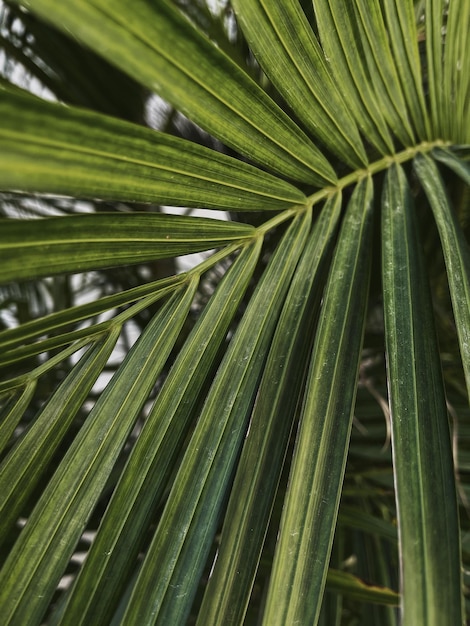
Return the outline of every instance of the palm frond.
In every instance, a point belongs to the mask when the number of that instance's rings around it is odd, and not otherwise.
[[[467,426],[470,385],[470,307],[468,229],[470,55],[466,43],[470,20],[468,0],[351,0],[288,1],[243,0],[221,3],[217,12],[203,1],[10,0],[1,20],[0,45],[11,65],[0,70],[0,188],[5,191],[0,230],[0,279],[5,286],[0,341],[0,526],[1,530],[0,613],[5,624],[282,624],[398,624],[397,604],[405,624],[464,623],[462,569],[470,559],[461,535],[468,530]],[[47,102],[12,85],[15,66],[26,70],[59,101]],[[45,303],[37,320],[21,314],[21,298],[40,289]],[[159,130],[145,127],[145,93],[151,93],[147,105],[166,102]],[[179,256],[205,252],[187,272],[176,274]],[[190,214],[200,208],[225,211],[224,219]],[[84,302],[78,275],[98,293]],[[153,266],[163,258],[173,262],[168,276]],[[165,205],[182,207],[182,215],[167,214]],[[75,565],[81,549],[87,551],[85,562]],[[96,72],[83,75],[96,58]]]

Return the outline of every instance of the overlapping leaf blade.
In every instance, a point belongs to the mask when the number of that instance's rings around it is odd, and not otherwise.
[[[348,104],[364,136],[383,154],[393,152],[393,143],[383,113],[378,104],[376,95],[373,90],[369,73],[364,61],[364,56],[357,30],[352,2],[344,3],[339,0],[329,0],[327,1],[314,1],[314,7],[322,45],[333,75],[343,91],[343,97]]]
[[[29,326],[29,331],[37,333],[46,329],[52,330],[51,336],[41,340],[14,347],[10,344],[25,342],[20,334],[13,332],[14,337],[13,341],[8,341],[9,333],[6,333],[7,341],[7,348],[0,357],[0,366],[3,371],[8,371],[8,365],[18,363],[34,356],[48,352],[56,352],[55,358],[60,357],[61,352],[57,353],[57,348],[62,348],[63,360],[74,350],[79,350],[89,342],[98,340],[101,336],[113,331],[116,326],[121,326],[127,321],[153,305],[159,300],[172,293],[184,282],[188,281],[188,274],[180,279],[176,276],[152,283],[153,294],[140,299],[135,303],[109,319],[91,324],[75,330],[68,330],[64,332],[57,332],[57,319],[62,323],[70,322],[71,316],[74,320],[76,315],[81,316],[92,310],[103,309],[106,303],[126,300],[131,296],[122,294],[101,299],[106,302],[87,304],[81,307],[75,307],[49,316],[45,319],[33,320]],[[133,294],[151,291],[152,288],[147,285],[145,289],[129,290]],[[31,371],[28,375],[35,376]],[[42,375],[36,371],[36,376]],[[75,313],[74,308],[78,309]]]
[[[349,441],[356,391],[358,370],[367,303],[371,259],[372,213],[373,188],[371,178],[365,178],[355,189],[343,222],[327,285],[313,352],[300,426],[276,551],[263,623],[272,626],[300,622],[314,625],[318,620],[335,528]]]
[[[31,381],[22,388],[16,390],[12,393],[8,394],[8,398],[2,398],[3,404],[0,413],[0,453],[3,452],[23,415],[34,393],[36,385],[36,381]]]
[[[312,335],[322,292],[324,274],[336,233],[341,207],[341,195],[335,195],[326,204],[309,238],[289,291],[276,331],[266,365],[232,489],[226,514],[217,557],[198,617],[198,624],[242,624],[264,541],[294,418],[305,377],[307,364],[311,347],[307,338]]]
[[[383,283],[387,360],[392,426],[392,440],[394,459],[394,473],[398,514],[401,567],[402,617],[404,623],[438,625],[443,623],[462,624],[461,574],[459,528],[453,463],[446,403],[432,309],[423,256],[418,238],[415,213],[409,187],[402,169],[394,165],[388,172],[384,191],[382,222],[383,248]]]
[[[394,0],[384,0],[383,4],[390,44],[393,51],[399,78],[406,101],[410,117],[417,134],[422,140],[430,138],[430,127],[423,89],[422,74],[418,42],[415,13],[413,0],[402,0],[398,2]]]
[[[318,138],[336,155],[354,168],[361,167],[368,161],[354,120],[344,102],[332,78],[322,51],[298,2],[278,3],[267,0],[236,0],[233,4],[243,30],[257,59],[270,79],[311,133]]]
[[[92,342],[98,341],[104,336],[111,334],[119,327],[155,303],[169,293],[174,291],[175,287],[167,287],[160,290],[156,289],[154,294],[141,299],[136,303],[117,314],[111,319],[89,325],[83,328],[58,334],[53,332],[51,337],[13,349],[8,349],[0,356],[0,365],[3,373],[8,373],[8,366],[13,364],[17,365],[26,359],[45,353],[54,353],[53,357],[31,370],[15,379],[6,380],[0,384],[0,389],[5,385],[14,387],[20,385],[24,382],[28,383],[44,374],[47,368],[51,366],[51,361],[65,361],[68,357],[82,349]],[[38,320],[40,324],[36,325],[41,327],[42,320]]]
[[[280,209],[304,201],[304,195],[289,184],[240,161],[191,142],[92,112],[42,101],[29,95],[0,91],[0,140],[3,148],[0,154],[0,186],[4,189],[72,195],[81,197],[185,206],[203,206],[209,208],[240,210]]]
[[[414,134],[410,124],[401,85],[399,81],[395,64],[390,48],[388,35],[385,25],[379,0],[353,0],[358,27],[366,61],[374,88],[374,92],[386,120],[394,135],[406,146],[414,144]]]
[[[187,254],[219,247],[238,239],[249,238],[255,232],[251,226],[228,221],[155,213],[133,213],[87,214],[48,218],[35,222],[37,230],[32,228],[28,221],[11,219],[4,221],[0,235],[0,283],[67,272],[75,272],[124,265]]]
[[[59,311],[25,323],[19,326],[0,331],[0,347],[3,353],[13,350],[47,333],[55,333],[66,328],[77,324],[105,312],[130,304],[147,296],[157,299],[169,294],[180,286],[187,278],[187,274],[181,274],[148,283],[90,302]]]
[[[55,369],[59,364],[64,362],[73,355],[85,348],[94,340],[100,338],[91,334],[66,346],[61,351],[54,351],[45,359],[33,368],[28,371],[13,378],[7,378],[0,382],[0,394],[18,390],[22,388],[31,381],[38,379],[47,372]]]
[[[243,438],[261,373],[285,295],[308,234],[311,215],[309,211],[297,217],[278,246],[252,298],[219,368],[169,495],[168,501],[136,582],[131,599],[123,620],[126,625],[147,623],[176,624],[185,622],[216,530],[219,514]]]
[[[453,171],[465,182],[470,186],[470,164],[457,156],[453,151],[437,148],[432,151],[433,157],[444,164]]]
[[[432,125],[432,132],[434,136],[445,135],[445,122],[450,116],[456,113],[450,110],[449,105],[449,98],[444,96],[443,69],[444,17],[444,10],[445,0],[426,0],[425,5],[426,49],[427,75],[429,106]]]
[[[444,183],[434,162],[428,156],[420,155],[414,159],[414,167],[420,179],[434,213],[440,237],[446,265],[449,285],[466,382],[468,392],[470,397],[470,252],[468,243],[458,221],[447,195]]]
[[[112,3],[102,0],[70,0],[59,5],[53,0],[22,0],[20,3],[64,31],[69,29],[85,44],[153,91],[165,98],[195,122],[233,148],[270,169],[290,178],[319,185],[335,179],[334,171],[323,155],[287,115],[262,91],[260,87],[227,56],[207,39],[167,0],[151,3],[140,0],[117,0]]]
[[[194,279],[187,288],[174,295],[156,315],[128,354],[121,367],[100,396],[79,436],[74,441],[43,493],[20,536],[0,571],[0,600],[4,625],[23,623],[39,624],[90,514],[101,493],[118,455],[178,335],[192,301],[196,285]]]
[[[405,536],[418,587],[405,587],[410,623],[462,623],[455,491],[443,391],[423,270],[409,212],[409,194],[400,169],[392,166],[434,146],[469,142],[469,55],[466,41],[470,12],[468,0],[424,0],[427,32],[416,27],[413,0],[314,0],[325,58],[305,20],[312,6],[297,0],[233,0],[256,57],[298,119],[344,163],[360,169],[364,155],[354,123],[348,138],[347,115],[356,119],[371,158],[377,150],[386,158],[369,163],[370,176],[390,167],[385,202],[400,210],[384,219],[382,243],[395,274],[384,277],[393,404],[400,409],[409,390],[421,412],[419,421],[398,423],[394,438],[402,545]],[[235,231],[221,245],[236,241],[215,259],[239,247],[247,264],[238,283],[243,291],[266,231],[269,254],[277,235],[268,231],[306,204],[334,193],[335,173],[303,133],[243,71],[185,20],[171,0],[68,0],[12,0],[25,5],[85,43],[173,103],[179,110],[253,161],[280,174],[280,178],[191,144],[100,116],[36,101],[9,89],[6,121],[0,116],[0,186],[5,175],[9,188],[103,198],[244,210],[288,210],[266,227]],[[210,323],[224,297],[211,294],[206,315],[187,340],[149,418],[166,433],[160,441],[144,437],[126,472],[126,484],[99,535],[89,561],[63,615],[61,604],[51,623],[122,623],[131,588],[135,586],[128,623],[184,624],[197,586],[201,592],[203,566],[225,502],[257,386],[266,371],[252,414],[254,420],[276,395],[286,374],[275,360],[280,345],[291,347],[290,326],[281,318],[277,342],[264,369],[280,307],[294,306],[284,294],[289,280],[281,261],[263,296],[240,308],[241,326],[235,341],[249,341],[252,352],[245,364],[242,346],[228,353],[222,365],[224,380],[202,414],[207,421],[190,440],[180,474],[175,454],[203,386],[210,386],[223,330]],[[359,559],[357,577],[327,569],[354,400],[353,384],[367,301],[367,268],[370,239],[370,180],[359,185],[348,208],[334,270],[326,294],[291,483],[290,496],[265,624],[316,621],[325,583],[334,592],[321,624],[340,623],[342,595],[368,602],[395,602],[392,565],[382,544],[395,540],[392,523],[347,508],[339,516],[338,541],[331,565],[335,569],[351,552]],[[50,358],[28,373],[0,384],[0,390],[9,400],[4,442],[28,401],[37,378],[113,327],[114,322],[68,331],[67,326],[114,307],[134,302],[133,311],[153,302],[153,284],[54,315],[0,335],[1,356],[6,363],[50,349]],[[436,218],[444,252],[468,389],[470,385],[470,302],[468,246],[432,159],[417,157],[415,184],[423,186]],[[38,623],[52,592],[79,532],[64,520],[57,550],[36,579],[10,623]],[[168,490],[177,475],[157,538],[138,580],[134,558],[150,520],[164,489]],[[273,404],[264,436],[281,449],[269,448],[274,483],[291,421],[281,423],[285,405]],[[256,555],[249,566],[238,553],[245,588],[211,598],[222,621],[230,614],[230,601],[243,614]],[[453,148],[431,154],[469,183],[469,168]],[[8,611],[21,584],[19,566],[12,556],[9,565],[19,585],[15,589],[5,568],[1,593]],[[30,549],[27,532],[40,544],[50,527],[31,529],[38,515],[34,512],[13,554]],[[132,245],[148,259],[178,252],[157,236],[155,253],[147,258],[143,241],[125,242],[129,264]],[[299,215],[297,235],[290,240],[289,268],[297,263],[308,227]],[[249,469],[241,465],[232,499],[252,497]],[[300,359],[288,367],[296,382],[290,387],[292,407],[299,400],[304,370]],[[363,624],[396,624],[395,611],[364,614]],[[113,464],[111,456],[86,504],[89,513]],[[309,199],[282,178],[324,187]],[[243,294],[228,293],[220,322],[227,322]],[[377,459],[356,437],[351,461]],[[355,169],[338,183],[345,195],[365,174]],[[210,580],[199,623],[209,622],[209,595],[219,588]],[[162,295],[176,290],[186,276],[155,285]],[[252,518],[258,541],[266,524],[260,507]],[[9,280],[23,272],[19,255],[9,268]],[[430,559],[412,552],[431,538]],[[142,479],[147,482],[136,509],[133,488]],[[26,576],[35,568],[37,555],[27,552]],[[266,327],[254,326],[264,306],[268,310]],[[290,523],[295,511],[305,522],[301,532]],[[362,498],[362,474],[349,495]],[[356,276],[349,263],[357,252],[362,260]],[[385,589],[362,584],[361,580],[375,581],[376,572]],[[74,490],[75,470],[84,471],[76,459],[68,488]],[[74,259],[57,271],[80,271]],[[232,569],[225,558],[225,574],[237,580],[237,568]],[[221,419],[228,419],[218,441],[210,427],[222,429]],[[64,500],[68,497],[64,465],[61,469]],[[395,139],[411,148],[397,154]],[[266,333],[266,343],[256,344],[255,333]],[[251,530],[239,507],[246,538]],[[421,489],[434,503],[412,495]],[[234,509],[229,507],[225,522],[228,529]],[[84,525],[84,508],[77,507],[77,516]],[[436,430],[429,426],[430,416],[438,417]],[[212,576],[222,566],[222,550]],[[330,72],[341,95],[336,98]],[[414,145],[414,136],[430,143]],[[284,441],[276,441],[275,423]],[[45,332],[52,335],[28,345]],[[237,547],[239,536],[227,532]]]
[[[97,626],[110,620],[131,572],[136,567],[138,552],[142,547],[146,529],[155,506],[161,497],[181,442],[191,421],[193,409],[207,375],[212,371],[214,359],[252,275],[260,250],[261,239],[242,252],[222,281],[181,351],[148,417],[125,470],[118,484],[90,553],[64,608],[54,623]]]
[[[453,108],[452,115],[445,116],[446,136],[457,142],[470,143],[470,52],[468,42],[468,34],[470,30],[470,2],[449,2],[446,30],[443,73],[444,87],[444,94],[452,100]]]
[[[91,346],[57,389],[47,404],[35,418],[34,422],[27,432],[9,452],[0,467],[0,537],[5,537],[10,525],[14,523],[47,467],[53,455],[66,433],[96,380],[106,364],[119,334],[119,326],[102,340]]]
[[[328,589],[334,589],[341,593],[362,601],[382,603],[394,606],[398,605],[399,601],[399,594],[390,589],[371,585],[361,580],[349,573],[339,570],[332,570],[330,569],[328,573],[327,582]]]

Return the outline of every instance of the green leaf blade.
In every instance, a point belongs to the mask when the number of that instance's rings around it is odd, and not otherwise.
[[[370,178],[366,178],[355,188],[342,226],[327,285],[314,348],[299,432],[281,524],[281,530],[276,550],[263,624],[274,626],[297,622],[315,624],[318,619],[333,539],[347,453],[355,399],[357,378],[367,302],[371,258],[370,251],[372,231],[372,208],[373,190]]]
[[[430,112],[433,136],[445,136],[445,124],[444,120],[450,119],[449,114],[453,114],[448,107],[448,99],[444,98],[443,67],[443,43],[444,36],[443,32],[444,24],[444,0],[426,0],[425,5],[426,49],[427,73],[428,81]]]
[[[432,305],[415,223],[415,213],[407,180],[401,168],[393,166],[388,173],[384,191],[382,220],[383,240],[383,282],[387,359],[392,425],[392,439],[397,505],[398,509],[402,597],[401,611],[404,623],[424,623],[437,626],[443,623],[462,623],[460,539],[454,472],[447,410],[432,312]]]
[[[128,580],[129,572],[135,565],[149,519],[166,485],[167,478],[191,419],[194,405],[236,309],[252,275],[260,251],[261,239],[243,250],[224,278],[179,355],[148,417],[125,470],[121,477],[93,545],[57,623],[98,626],[110,619]]]
[[[5,220],[0,235],[0,282],[29,279],[33,277],[46,276],[58,273],[73,272],[130,264],[212,249],[240,239],[250,238],[254,232],[253,227],[228,221],[183,216],[134,212],[136,213],[101,214],[97,213],[48,218],[37,221],[39,235],[26,220]]]
[[[298,216],[285,234],[259,284],[246,313],[232,340],[218,371],[201,413],[197,426],[179,470],[157,530],[140,572],[123,621],[126,626],[141,624],[153,619],[162,624],[184,623],[191,606],[199,576],[204,566],[215,531],[219,513],[240,447],[263,365],[285,293],[307,237],[310,220],[309,212]]]
[[[15,390],[13,394],[6,400],[2,399],[4,403],[0,411],[0,453],[4,451],[16,427],[27,408],[35,390],[36,385],[36,381],[31,381],[22,388]]]
[[[24,323],[19,326],[0,331],[0,348],[4,353],[18,348],[24,344],[28,343],[42,335],[59,331],[116,308],[131,304],[147,296],[162,297],[171,293],[179,287],[187,279],[187,275],[182,273],[119,292],[82,305],[71,307]]]
[[[470,4],[464,1],[458,2],[449,2],[444,54],[443,67],[444,93],[451,97],[453,104],[453,114],[446,119],[448,134],[448,138],[457,143],[470,143],[470,109],[469,105],[470,91],[470,55],[468,43],[468,34],[470,30]]]
[[[392,606],[398,606],[400,597],[399,594],[392,590],[374,585],[368,584],[349,573],[339,570],[330,569],[327,578],[327,587],[330,591],[333,589],[345,595],[360,601],[372,602]]]
[[[344,3],[337,0],[330,0],[326,2],[314,2],[314,7],[319,29],[320,37],[325,54],[337,83],[341,85],[344,92],[343,96],[356,120],[361,132],[377,149],[383,155],[393,152],[393,143],[382,112],[378,105],[371,86],[371,82],[364,62],[363,53],[358,48],[359,39],[355,31],[357,28],[352,3]]]
[[[93,385],[105,366],[118,337],[115,329],[103,340],[98,342],[89,349],[58,388],[47,404],[36,418],[32,426],[4,460],[0,468],[0,536],[5,536],[10,524],[14,523],[48,465],[52,456],[62,440]]]
[[[197,625],[243,623],[269,520],[275,494],[279,482],[299,395],[305,376],[310,345],[306,338],[310,336],[317,317],[325,271],[336,232],[341,208],[340,196],[336,195],[329,199],[311,233],[287,296],[269,355],[232,489],[224,523],[217,556],[198,616]]]
[[[399,2],[395,0],[385,0],[383,3],[387,27],[390,34],[390,44],[393,51],[399,78],[406,101],[410,116],[417,134],[422,140],[431,139],[430,122],[424,96],[421,64],[418,43],[418,35],[413,0],[403,0]]]
[[[80,536],[84,526],[101,492],[119,453],[149,392],[175,341],[184,321],[193,298],[196,285],[194,279],[185,290],[177,294],[158,312],[127,356],[122,365],[93,408],[89,419],[80,435],[74,441],[40,499],[21,534],[0,571],[0,604],[5,625],[22,623],[39,624],[55,590],[57,584]]]
[[[447,270],[447,274],[461,355],[468,394],[470,398],[470,252],[468,243],[457,219],[446,192],[444,183],[434,162],[428,157],[421,155],[414,160],[414,167],[419,177],[425,191],[434,214],[440,238]],[[461,163],[459,168],[452,157],[445,161],[459,171],[460,175],[465,174],[468,178],[468,169],[465,163]]]
[[[179,206],[215,208],[222,210],[274,210],[305,202],[304,194],[291,185],[240,161],[191,142],[96,113],[42,101],[25,94],[13,94],[0,90],[0,138],[2,145],[0,156],[0,186],[4,189],[43,193],[54,193],[96,199],[145,202]]]
[[[470,186],[470,164],[457,156],[455,153],[450,150],[445,150],[440,148],[436,148],[431,152],[433,157],[444,164],[458,175],[466,184]]]
[[[253,0],[236,0],[233,6],[257,59],[270,79],[311,133],[318,138],[336,155],[354,168],[363,167],[368,161],[355,122],[344,103],[330,74],[322,51],[298,2],[281,3]],[[289,81],[284,80],[289,75]]]
[[[140,0],[117,0],[111,4],[100,0],[72,0],[58,7],[54,0],[27,0],[23,4],[61,29],[70,30],[83,43],[135,78],[152,91],[156,92],[209,132],[250,159],[292,179],[317,185],[334,181],[336,177],[331,165],[309,139],[245,72],[203,35],[167,0],[160,0],[157,5]]]
[[[360,40],[363,46],[365,58],[373,86],[375,95],[386,120],[394,135],[406,146],[413,145],[415,141],[414,133],[411,127],[401,85],[398,79],[397,71],[390,47],[388,34],[386,29],[381,7],[379,0],[354,0],[355,12],[360,35]]]

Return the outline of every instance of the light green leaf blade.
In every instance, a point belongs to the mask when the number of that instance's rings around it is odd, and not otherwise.
[[[162,496],[171,469],[193,415],[194,405],[211,369],[221,343],[225,338],[228,327],[252,276],[263,240],[259,239],[242,251],[216,290],[178,356],[147,419],[124,472],[118,484],[94,542],[60,617],[54,623],[92,626],[107,623],[129,579],[129,572],[135,565],[154,507]]]
[[[136,582],[123,622],[126,626],[152,622],[159,624],[177,624],[185,622],[216,531],[219,512],[237,459],[261,373],[284,298],[307,237],[312,213],[307,212],[297,216],[278,246],[229,345],[214,380],[170,493],[166,506]]]
[[[448,13],[447,17],[443,72],[444,92],[452,103],[452,114],[445,118],[447,129],[446,137],[456,142],[463,143],[470,143],[470,48],[468,39],[470,31],[470,3],[465,0],[453,1],[448,3]]]
[[[311,233],[288,293],[271,347],[231,492],[217,555],[198,615],[198,625],[215,624],[242,624],[244,619],[282,469],[294,417],[305,376],[311,346],[307,338],[313,334],[314,325],[317,319],[325,272],[337,230],[341,207],[341,195],[331,196],[325,205]]]
[[[103,335],[113,331],[115,327],[121,325],[165,296],[175,290],[174,286],[160,289],[156,288],[153,294],[139,300],[134,305],[130,306],[110,319],[81,328],[61,333],[54,333],[51,337],[32,343],[28,343],[19,347],[7,349],[0,357],[0,367],[5,369],[10,365],[46,352],[56,352],[58,348],[62,348],[80,343],[81,346],[98,339]],[[36,327],[44,326],[41,319]],[[64,353],[71,348],[65,348]]]
[[[56,351],[52,354],[48,355],[48,358],[44,360],[31,370],[18,376],[0,381],[0,394],[14,390],[16,391],[31,381],[39,378],[47,372],[53,370],[61,363],[65,361],[73,355],[89,345],[92,339],[97,339],[98,337],[89,338],[88,336],[65,347],[61,351]]]
[[[0,355],[0,371],[4,371],[13,364],[17,364],[21,362],[37,355],[56,350],[65,346],[70,346],[73,342],[87,338],[91,341],[101,334],[106,332],[113,326],[113,322],[111,320],[78,330],[56,335],[50,338],[7,351]]]
[[[16,327],[0,331],[0,349],[4,352],[13,350],[43,335],[68,328],[107,311],[130,304],[147,296],[158,297],[163,297],[174,291],[187,279],[187,275],[183,273],[148,283],[88,302],[84,304],[68,308],[22,324]]]
[[[422,74],[415,13],[413,0],[384,0],[383,4],[390,44],[393,51],[396,66],[409,113],[418,137],[423,140],[431,138],[429,118],[424,96]]]
[[[11,450],[0,466],[0,536],[5,537],[10,525],[15,522],[25,503],[41,478],[57,448],[62,440],[93,385],[105,366],[118,337],[120,328],[116,327],[109,335],[91,346],[57,389],[46,405],[35,418],[33,423],[26,433]]]
[[[381,155],[393,153],[394,149],[392,140],[382,112],[377,102],[377,98],[372,89],[370,77],[365,64],[363,51],[358,48],[360,40],[357,31],[354,9],[351,2],[345,3],[339,0],[332,0],[322,1],[314,0],[314,7],[322,45],[333,75],[343,92],[343,97],[355,118],[363,134],[377,149]]]
[[[0,572],[0,609],[5,626],[27,623],[32,626],[40,623],[58,582],[81,534],[84,526],[107,480],[119,453],[149,393],[175,342],[193,299],[196,283],[194,279],[186,288],[175,294],[155,316],[128,354],[123,363],[94,406],[85,425],[65,456],[45,490]]]
[[[288,178],[318,185],[334,181],[336,177],[330,164],[297,126],[246,73],[189,22],[177,8],[167,0],[151,3],[141,0],[116,0],[110,4],[107,0],[70,0],[59,5],[53,0],[21,0],[21,4],[61,29],[72,33],[83,43],[150,89],[158,93],[195,122],[228,145],[251,159]]]
[[[10,219],[3,221],[0,236],[0,283],[67,272],[76,272],[137,263],[220,247],[235,240],[253,237],[254,230],[251,226],[228,221],[184,216],[134,212],[130,213],[98,213],[46,218],[36,222],[38,230],[32,229],[30,221]]]
[[[0,411],[0,454],[4,450],[8,443],[24,413],[27,408],[35,390],[36,385],[36,381],[31,381],[22,388],[20,388],[9,394],[7,399],[2,399],[3,405]]]
[[[238,160],[191,142],[96,113],[43,101],[25,94],[11,94],[0,90],[0,140],[3,148],[0,154],[0,185],[2,189],[61,194],[96,199],[147,202],[191,207],[200,206],[225,210],[265,210],[280,209],[304,202],[305,198],[301,192],[291,185]]]
[[[445,132],[446,120],[455,113],[449,109],[449,105],[448,98],[444,96],[443,69],[444,12],[445,0],[425,0],[426,53],[428,90],[429,103],[432,128],[432,132],[434,136],[445,136]]]
[[[398,514],[401,569],[402,617],[404,623],[433,625],[462,624],[460,539],[454,471],[447,410],[430,296],[411,194],[404,172],[399,166],[392,166],[387,175],[384,191],[382,221],[383,253],[383,286],[387,361],[392,427],[393,464]]]
[[[263,624],[273,626],[298,623],[315,624],[318,620],[334,534],[348,447],[354,407],[361,347],[367,306],[371,256],[373,186],[371,179],[367,178],[358,184],[349,203],[341,230],[325,292],[321,314],[314,347],[298,437],[295,449],[268,594]]]
[[[409,121],[407,108],[392,53],[381,7],[380,0],[353,0],[359,33],[376,98],[384,117],[393,133],[403,145],[407,146],[415,144],[415,137]]]
[[[470,398],[470,251],[467,241],[448,198],[443,181],[436,165],[429,157],[421,155],[414,160],[414,168],[419,177],[433,211],[438,229],[445,260],[450,291],[461,355],[465,376],[467,391]]]
[[[284,3],[267,0],[235,0],[233,4],[239,21],[254,53],[259,63],[277,89],[313,136],[319,138],[334,154],[354,168],[363,167],[367,162],[367,157],[354,120],[345,104],[332,78],[322,51],[300,5],[296,0]]]

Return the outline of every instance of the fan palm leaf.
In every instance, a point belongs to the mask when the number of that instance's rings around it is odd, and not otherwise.
[[[465,232],[469,181],[470,55],[466,43],[470,14],[467,0],[427,0],[418,12],[411,0],[313,0],[313,11],[296,0],[234,0],[220,16],[166,0],[69,0],[14,0],[32,27],[56,29],[59,41],[83,46],[137,85],[156,94],[212,138],[206,147],[174,134],[107,115],[105,106],[47,102],[4,81],[0,86],[0,187],[4,192],[85,199],[93,209],[86,214],[3,219],[0,234],[0,281],[8,284],[115,268],[115,272],[197,252],[212,251],[185,272],[133,286],[0,331],[1,526],[4,561],[0,573],[0,611],[4,624],[283,624],[352,623],[360,611],[362,623],[464,624],[462,527],[466,531],[464,474],[470,376],[469,250]],[[228,211],[227,220],[156,212],[152,204]],[[139,314],[148,316],[133,345],[115,363],[116,343]],[[33,74],[36,62],[6,36],[10,52]],[[92,534],[85,562],[73,570],[77,546]],[[224,276],[204,294],[204,285],[220,267]],[[59,95],[60,80],[47,80],[44,65],[38,73]],[[224,30],[223,15],[235,16],[230,31]],[[219,22],[216,36],[202,25]],[[451,432],[448,409],[458,412]]]

